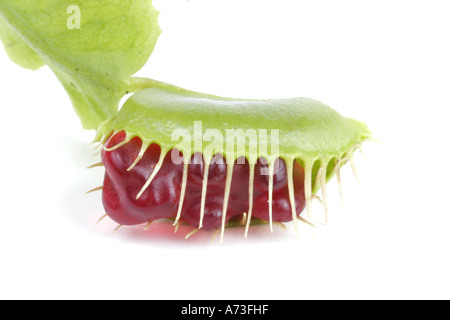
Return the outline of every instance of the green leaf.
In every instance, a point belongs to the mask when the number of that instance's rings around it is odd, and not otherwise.
[[[52,69],[70,96],[76,111],[85,129],[97,129],[102,122],[117,113],[120,100],[128,91],[130,77],[146,63],[154,48],[161,31],[157,22],[159,13],[153,8],[151,0],[135,0],[131,1],[115,0],[104,1],[100,0],[26,0],[22,1],[12,0],[1,0],[0,5],[0,16],[1,38],[11,59],[21,66],[32,69],[37,69],[45,63]]]
[[[36,70],[46,64],[42,60],[23,40],[14,30],[10,25],[3,20],[0,15],[0,38],[4,45],[6,53],[13,62],[25,68],[33,70]]]

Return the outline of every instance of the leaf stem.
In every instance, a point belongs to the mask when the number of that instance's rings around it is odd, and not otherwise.
[[[187,90],[167,83],[152,79],[148,78],[140,77],[131,77],[127,82],[127,95],[128,93],[132,93],[145,89],[150,88],[173,89],[177,90],[178,91],[187,91]]]

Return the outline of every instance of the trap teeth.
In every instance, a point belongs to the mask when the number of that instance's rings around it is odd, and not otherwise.
[[[97,163],[96,163],[87,167],[87,169],[91,169],[99,167],[104,167],[103,163],[101,162]]]
[[[105,143],[102,150],[102,157],[106,172],[103,197],[106,210],[115,222],[127,225],[140,224],[150,220],[171,217],[176,232],[181,221],[199,230],[219,230],[221,243],[224,238],[225,230],[233,218],[238,217],[233,223],[245,228],[244,236],[248,237],[250,227],[259,219],[267,222],[269,231],[274,233],[274,225],[280,226],[279,222],[292,221],[295,234],[299,234],[299,221],[312,226],[312,200],[317,199],[320,192],[325,214],[325,224],[329,219],[327,183],[335,174],[342,196],[341,180],[339,168],[348,161],[354,170],[352,158],[353,151],[371,135],[364,124],[344,117],[322,103],[310,99],[300,98],[277,100],[238,100],[207,95],[155,82],[154,87],[141,90],[128,99],[117,115],[102,125],[99,130],[99,135]],[[228,160],[220,174],[212,170],[210,160],[219,154]],[[251,136],[257,137],[256,148],[237,146],[240,140],[247,142]],[[202,168],[192,171],[191,157],[200,154]],[[277,160],[285,164],[286,172],[276,177],[275,164]],[[182,158],[180,162],[165,160],[171,151],[178,151]],[[264,178],[257,169],[261,169],[260,159],[266,160]],[[235,143],[232,148],[222,148],[231,140]],[[245,171],[243,165],[232,160],[245,159]],[[158,154],[151,150],[153,145],[159,148]],[[227,135],[229,131],[233,131],[232,140]],[[212,148],[212,141],[220,143]],[[275,125],[280,129],[260,129],[271,128]],[[300,215],[305,210],[304,218]]]
[[[86,194],[90,194],[96,192],[101,191],[103,190],[103,186],[101,186],[90,190],[86,192]]]

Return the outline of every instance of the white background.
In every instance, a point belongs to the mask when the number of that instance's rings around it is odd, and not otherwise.
[[[169,299],[378,299],[449,298],[450,193],[448,185],[450,82],[450,6],[448,1],[360,1],[171,0],[155,0],[163,33],[149,62],[139,74],[188,88],[218,95],[253,98],[308,97],[322,101],[347,116],[365,121],[382,143],[365,144],[366,159],[358,154],[355,159],[361,182],[357,183],[348,166],[343,171],[344,190],[347,210],[342,209],[334,178],[329,184],[331,219],[329,226],[318,225],[315,231],[302,225],[300,238],[278,229],[271,235],[267,227],[255,228],[246,241],[240,229],[227,232],[223,244],[209,242],[210,234],[199,233],[186,242],[183,238],[191,229],[182,228],[176,236],[163,225],[155,225],[147,232],[134,228],[125,228],[112,235],[115,224],[107,220],[96,226],[96,221],[103,213],[100,194],[84,195],[86,191],[102,184],[102,169],[86,170],[87,166],[99,161],[88,144],[95,133],[83,131],[62,88],[47,67],[35,72],[24,70],[10,62],[0,49],[0,169],[0,298]],[[317,202],[313,207],[317,218],[324,212]]]

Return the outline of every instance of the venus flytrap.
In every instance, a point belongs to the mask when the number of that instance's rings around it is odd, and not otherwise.
[[[325,185],[344,163],[351,159],[353,153],[362,142],[370,138],[371,134],[363,123],[346,118],[322,103],[304,98],[277,100],[248,100],[217,97],[162,84],[139,91],[128,100],[116,116],[102,124],[98,131],[98,141],[106,141],[102,156],[107,172],[104,194],[105,207],[109,215],[121,225],[139,224],[154,220],[175,218],[175,223],[181,220],[201,229],[221,229],[222,238],[226,227],[244,219],[247,231],[252,222],[252,217],[268,222],[272,228],[273,222],[303,221],[310,220],[311,201],[318,190],[322,189],[325,209],[327,206]],[[213,128],[225,137],[230,128],[241,128],[233,132],[236,141],[247,141],[246,133],[250,130],[273,130],[277,125],[279,140],[267,139],[263,144],[267,147],[249,148],[228,148],[224,145],[213,148],[199,140],[205,136],[197,134],[200,120],[204,131]],[[180,130],[191,138],[180,144],[173,134]],[[198,165],[189,160],[196,154],[203,155],[203,161]],[[182,154],[183,162],[170,160],[172,153]],[[217,155],[224,156],[224,161],[212,164],[211,159]],[[276,144],[277,154],[271,154],[272,144]],[[307,218],[300,216],[306,205],[307,209]],[[244,164],[237,164],[238,159],[245,159]],[[166,188],[168,194],[158,194]],[[231,196],[232,202],[225,201]]]
[[[223,240],[226,227],[243,226],[247,237],[251,225],[267,223],[273,232],[273,226],[292,221],[297,232],[299,221],[311,224],[311,203],[321,189],[326,221],[328,217],[326,184],[335,175],[341,188],[340,168],[348,162],[352,163],[352,156],[362,143],[372,138],[366,124],[344,117],[319,101],[303,98],[268,100],[250,100],[225,98],[191,91],[151,79],[132,77],[145,63],[152,52],[160,33],[157,20],[158,14],[149,0],[120,1],[81,0],[74,2],[62,0],[24,1],[2,0],[0,4],[0,36],[11,59],[21,66],[34,70],[46,64],[52,69],[67,91],[85,128],[97,130],[97,140],[102,148],[102,162],[92,167],[106,167],[104,186],[91,191],[103,190],[103,202],[107,215],[121,226],[143,224],[147,230],[155,220],[164,219],[172,221],[176,231],[180,223],[190,224],[194,229],[188,238],[201,229],[219,231]],[[136,92],[118,112],[118,105],[121,98],[130,92]]]

